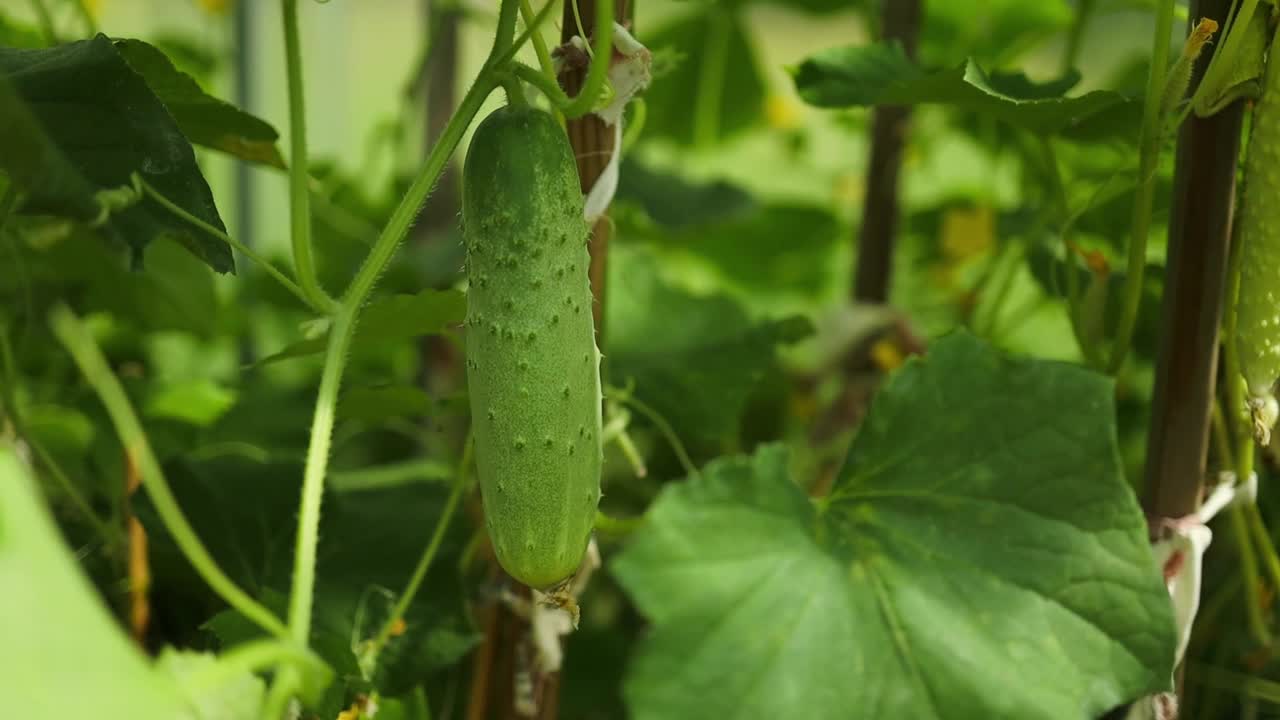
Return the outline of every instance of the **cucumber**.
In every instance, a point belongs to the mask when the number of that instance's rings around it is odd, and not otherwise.
[[[1266,66],[1261,96],[1254,110],[1245,163],[1242,204],[1237,235],[1240,244],[1240,285],[1237,303],[1237,347],[1242,373],[1247,386],[1256,437],[1266,445],[1277,418],[1277,404],[1273,386],[1280,375],[1280,216],[1274,208],[1280,193],[1280,60],[1276,56],[1280,34],[1278,28]]]
[[[584,202],[571,149],[566,134],[550,114],[533,108],[508,106],[489,115],[476,130],[465,161],[462,210],[467,272],[466,362],[475,453],[487,530],[500,565],[514,578],[538,590],[556,589],[575,574],[586,552],[600,496],[601,446],[600,356],[595,342]]]

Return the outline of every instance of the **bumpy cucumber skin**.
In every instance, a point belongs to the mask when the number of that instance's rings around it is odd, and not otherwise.
[[[1238,220],[1241,263],[1240,289],[1237,304],[1237,346],[1242,372],[1247,385],[1256,420],[1268,428],[1274,423],[1274,401],[1273,387],[1280,374],[1280,217],[1276,204],[1280,199],[1280,58],[1276,57],[1280,35],[1278,30],[1266,68],[1262,93],[1254,111],[1245,164],[1242,205]]]
[[[600,357],[595,341],[588,271],[587,228],[578,176],[566,134],[549,114],[533,108],[506,107],[491,114],[477,127],[465,162],[462,212],[469,284],[466,329],[468,381],[476,459],[487,529],[500,564],[515,579],[537,589],[552,589],[575,573],[586,551],[600,495],[601,447]]]

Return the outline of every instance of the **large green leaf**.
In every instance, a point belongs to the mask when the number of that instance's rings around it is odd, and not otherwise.
[[[950,70],[931,70],[920,67],[907,58],[899,45],[883,43],[831,49],[817,53],[800,64],[794,72],[794,80],[803,99],[816,106],[833,108],[893,105],[941,104],[990,116],[1026,130],[1041,134],[1068,133],[1091,128],[1088,121],[1103,116],[1112,121],[1107,126],[1120,126],[1110,117],[1119,109],[1132,110],[1137,105],[1117,92],[1095,91],[1076,97],[1045,97],[1046,93],[1020,75],[989,75],[972,60]],[[1131,132],[1134,125],[1124,127]]]
[[[197,164],[191,145],[163,103],[119,54],[114,44],[102,34],[92,39],[41,50],[0,49],[0,169],[8,173],[25,195],[24,212],[62,215],[86,222],[98,218],[100,206],[93,193],[129,185],[134,172],[187,212],[220,230],[225,230],[209,188]],[[223,240],[193,227],[153,201],[145,200],[113,213],[106,227],[140,258],[144,248],[158,235],[171,234],[216,271],[227,272],[234,269],[231,249]]]
[[[740,304],[724,295],[698,296],[671,285],[662,277],[651,255],[619,244],[612,258],[608,312],[608,346],[605,351],[612,381],[619,384],[634,382],[636,394],[672,422],[682,436],[705,441],[735,432],[749,395],[774,362],[775,346],[795,341],[812,332],[808,321],[798,316],[753,324]]]
[[[134,71],[143,77],[147,85],[165,105],[184,134],[193,143],[209,147],[248,161],[284,169],[285,164],[277,146],[278,133],[269,123],[203,91],[191,76],[177,69],[165,54],[155,47],[140,40],[127,39],[115,41],[116,49]]]
[[[4,651],[0,659],[0,676],[5,698],[21,717],[33,720],[58,720],[95,717],[167,720],[184,717],[183,701],[176,687],[148,664],[97,600],[97,593],[81,572],[36,493],[34,483],[11,446],[0,443],[0,587],[5,588],[0,605],[0,633]]]
[[[964,333],[944,337],[890,380],[876,398],[829,499],[813,503],[789,478],[786,451],[769,446],[750,458],[723,459],[708,466],[701,477],[666,489],[631,544],[614,562],[613,571],[655,626],[632,665],[624,692],[636,718],[715,717],[760,718],[793,717],[798,707],[810,718],[1090,718],[1141,694],[1168,688],[1173,664],[1174,630],[1168,598],[1147,541],[1145,521],[1119,469],[1110,381],[1076,366],[1003,357]]]
[[[631,202],[639,205],[654,222],[665,228],[678,229],[743,215],[756,208],[756,200],[752,195],[734,184],[721,180],[704,183],[695,183],[673,173],[655,170],[627,156],[622,163],[615,202]]]

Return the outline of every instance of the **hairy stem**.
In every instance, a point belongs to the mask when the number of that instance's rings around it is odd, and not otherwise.
[[[469,434],[454,479],[453,486],[430,539],[405,589],[399,597],[390,615],[372,642],[370,655],[374,660],[390,639],[396,625],[403,617],[412,603],[443,540],[455,510],[464,490],[467,486],[467,470],[471,462],[473,453],[473,442]]]
[[[335,304],[319,285],[313,255],[307,149],[305,106],[302,72],[302,64],[297,15],[297,0],[281,0],[285,41],[290,133],[289,192],[290,196],[291,243],[298,282],[310,305],[332,311]]]
[[[534,47],[543,75],[554,80],[555,76],[555,71],[553,62],[545,39],[541,33],[537,31],[539,19],[534,13],[529,0],[519,0],[521,15],[526,27],[531,34],[531,41]],[[543,10],[549,10],[554,4],[554,0],[548,0]],[[564,121],[559,112],[553,107],[553,113],[559,121]]]
[[[322,497],[334,421],[334,408],[358,316],[377,280],[393,257],[428,194],[440,176],[466,130],[497,83],[497,72],[490,61],[484,68],[429,154],[423,168],[397,207],[342,299],[330,332],[312,425],[302,488],[289,616],[290,630],[294,638],[304,643],[309,634],[315,579],[315,562]],[[515,11],[514,0],[504,0],[499,21],[498,37],[491,58],[502,54],[502,37],[510,39],[514,33]]]
[[[592,57],[586,77],[579,93],[572,99],[551,79],[538,70],[521,63],[512,63],[512,70],[522,79],[538,88],[566,118],[573,119],[586,115],[593,110],[604,86],[612,55],[614,15],[613,0],[596,0],[596,22],[592,47]],[[566,0],[573,3],[577,0]]]
[[[317,312],[323,314],[330,311],[329,307],[313,304],[313,298],[307,295],[302,288],[267,260],[247,246],[211,225],[189,213],[165,197],[157,190],[138,176],[134,179],[148,196],[177,217],[222,240],[260,267],[288,291]]]

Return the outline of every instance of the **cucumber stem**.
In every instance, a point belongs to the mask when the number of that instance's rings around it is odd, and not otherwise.
[[[336,304],[319,285],[313,255],[308,166],[304,91],[302,77],[302,64],[297,15],[297,0],[282,0],[282,15],[285,39],[290,135],[289,181],[291,244],[298,283],[311,306],[325,309],[326,313],[333,312]]]
[[[413,601],[442,542],[456,508],[465,488],[469,487],[467,480],[467,470],[472,461],[474,450],[474,443],[472,436],[468,433],[454,479],[453,486],[430,539],[421,556],[404,591],[400,595],[391,613],[379,632],[368,646],[367,667],[375,668],[378,655],[390,639],[396,626],[408,610]],[[367,662],[362,660],[361,665],[365,666]]]
[[[1114,376],[1122,367],[1130,349],[1140,306],[1146,266],[1146,251],[1150,228],[1155,186],[1154,177],[1160,152],[1161,124],[1161,107],[1169,64],[1170,40],[1175,4],[1174,0],[1161,0],[1158,4],[1153,50],[1140,135],[1138,183],[1134,206],[1122,310],[1110,364],[1108,369]]]

